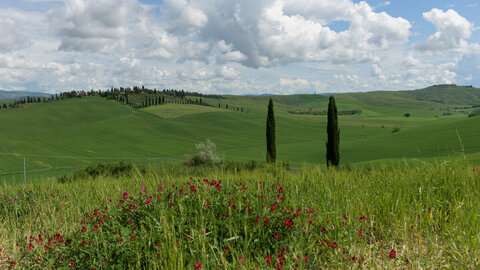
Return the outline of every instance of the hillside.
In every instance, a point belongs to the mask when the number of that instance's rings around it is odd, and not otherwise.
[[[257,96],[224,96],[220,98],[204,98],[203,103],[210,103],[212,107],[187,104],[168,104],[136,109],[116,101],[95,96],[78,99],[67,99],[49,103],[26,104],[22,109],[0,110],[0,181],[14,182],[22,180],[23,158],[26,157],[28,181],[55,177],[96,162],[107,162],[123,160],[141,164],[178,163],[194,152],[195,144],[206,139],[214,140],[221,156],[226,159],[246,162],[250,160],[263,161],[265,154],[265,130],[266,108],[269,97]],[[469,104],[447,104],[415,98],[426,91],[433,96],[437,89],[424,89],[415,91],[354,93],[336,95],[338,110],[360,110],[360,114],[340,116],[339,120],[341,132],[341,164],[401,164],[462,156],[462,144],[465,153],[474,163],[480,159],[480,142],[475,138],[480,132],[480,117],[467,117],[473,109]],[[325,154],[325,117],[320,115],[308,115],[290,114],[288,110],[318,110],[326,108],[329,97],[320,95],[294,95],[290,96],[274,96],[277,131],[277,155],[280,161],[288,161],[293,167],[300,167],[304,163],[323,165]],[[469,89],[460,89],[457,100],[464,100],[461,93]],[[441,88],[439,97],[443,97],[446,90]],[[391,133],[398,127],[399,132]],[[475,94],[476,88],[470,88]],[[407,112],[411,117],[404,117]]]

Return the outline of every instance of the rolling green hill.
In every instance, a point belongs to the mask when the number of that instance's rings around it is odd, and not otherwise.
[[[242,161],[254,160],[263,162],[265,155],[265,125],[268,97],[236,96],[224,96],[220,99],[204,98],[203,103],[209,103],[213,107],[181,104],[167,104],[138,109],[96,96],[79,99],[68,99],[50,103],[27,104],[23,109],[0,110],[0,181],[14,182],[23,181],[23,159],[26,158],[28,181],[55,177],[95,162],[130,161],[139,164],[175,163],[183,160],[194,151],[194,144],[209,138],[215,142],[221,156],[226,159]],[[480,161],[480,142],[476,138],[480,132],[480,117],[468,117],[480,95],[478,89],[465,87],[452,88],[438,87],[414,91],[354,93],[336,95],[338,110],[361,110],[362,114],[339,117],[341,133],[341,164],[395,164],[414,163],[421,160],[430,162],[465,155],[474,162]],[[326,116],[290,114],[288,110],[321,110],[327,107],[328,97],[320,95],[293,95],[289,96],[274,96],[277,131],[277,156],[280,161],[286,161],[299,168],[304,162],[323,165],[325,161]],[[244,108],[244,112],[236,111],[235,107]],[[392,133],[393,128],[399,128],[399,132]],[[450,93],[457,91],[456,99]]]

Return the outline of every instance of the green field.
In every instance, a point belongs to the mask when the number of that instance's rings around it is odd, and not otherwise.
[[[23,159],[26,158],[27,178],[29,182],[57,177],[92,163],[124,160],[140,164],[178,163],[194,152],[195,144],[206,139],[214,141],[222,158],[246,162],[250,160],[263,161],[265,157],[265,126],[268,97],[225,96],[221,99],[204,98],[203,103],[210,103],[213,107],[193,105],[167,104],[138,109],[99,97],[63,100],[50,103],[27,104],[23,109],[0,110],[0,181],[11,183],[23,181]],[[480,117],[468,118],[468,113],[474,110],[471,105],[479,105],[480,90],[475,88],[448,88],[444,87],[411,91],[389,92],[376,92],[336,95],[338,110],[362,110],[361,115],[339,116],[340,133],[341,164],[401,166],[421,162],[434,163],[465,156],[473,163],[479,163],[480,142],[477,138],[480,133]],[[288,110],[324,110],[328,103],[328,96],[316,95],[294,95],[290,96],[274,96],[277,136],[277,156],[280,161],[288,161],[293,167],[300,167],[304,164],[325,164],[326,116],[289,114]],[[230,109],[237,107],[245,108],[243,112]],[[393,128],[399,128],[400,132],[392,133]],[[224,109],[228,103],[230,110]]]

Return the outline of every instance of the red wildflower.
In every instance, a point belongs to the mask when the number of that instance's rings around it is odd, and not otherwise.
[[[80,244],[83,246],[87,246],[88,244],[85,240]]]
[[[84,225],[81,230],[82,232],[86,232],[87,230],[87,229]]]
[[[366,222],[366,217],[365,216],[361,216],[359,219],[360,222]]]
[[[74,262],[70,262],[69,265],[72,269],[75,265],[75,263]]]
[[[395,259],[396,257],[396,251],[392,249],[389,254],[389,258],[391,259]]]
[[[292,219],[286,219],[284,222],[285,227],[293,228],[291,227],[293,227],[293,223]]]
[[[344,213],[343,216],[344,219],[346,220],[348,217],[348,213]]]
[[[261,219],[258,215],[255,220],[255,223],[259,223],[261,220]]]
[[[405,264],[409,265],[410,263],[408,259],[405,259],[404,262]]]
[[[135,236],[131,236],[130,240],[133,241],[137,240],[136,239],[136,237]]]
[[[13,268],[16,264],[16,262],[12,261],[10,263],[11,268],[12,266]]]
[[[279,239],[280,238],[280,234],[276,232],[274,235],[275,240],[276,239]]]
[[[194,265],[195,269],[198,269],[196,270],[201,269],[201,263],[200,262],[196,262]]]
[[[358,237],[361,238],[363,237],[363,231],[360,229],[358,233]]]
[[[273,260],[271,255],[266,255],[264,256],[265,262],[268,264],[266,265],[270,265],[271,264]]]
[[[230,248],[231,247],[226,246],[228,247],[224,248],[224,252],[227,253],[231,251]]]
[[[337,242],[333,242],[331,245],[331,248],[334,249],[338,248],[338,246]]]
[[[307,256],[304,256],[304,260],[306,263],[309,259]]]
[[[205,203],[205,207],[209,207],[210,203],[211,202],[207,201]]]
[[[269,224],[270,221],[269,218],[265,218],[264,223],[265,226]]]
[[[271,207],[272,212],[273,211],[277,208],[276,204],[273,204]]]

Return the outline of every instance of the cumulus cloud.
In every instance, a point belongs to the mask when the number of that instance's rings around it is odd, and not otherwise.
[[[135,28],[134,24],[140,21],[136,18],[141,18],[145,15],[141,5],[135,0],[105,0],[99,1],[77,0],[65,1],[64,4],[49,12],[51,32],[61,40],[60,50],[73,51],[101,52],[106,53],[120,52],[124,49],[127,37],[135,36],[135,32],[131,31]]]
[[[417,88],[444,82],[473,81],[477,73],[467,72],[466,63],[473,61],[480,51],[479,46],[468,41],[476,29],[473,24],[453,10],[443,11],[434,9],[424,14],[424,18],[436,27],[436,32],[425,40],[409,46],[411,24],[406,19],[375,10],[391,1],[381,1],[375,8],[364,1],[336,0],[165,0],[155,4],[146,4],[136,0],[24,0],[41,3],[42,9],[38,12],[22,10],[22,6],[0,10],[0,66],[1,88],[16,89],[23,88],[52,91],[70,89],[97,89],[111,86],[140,85],[158,88],[180,88],[211,93],[285,93],[324,91],[332,92],[360,90]],[[346,25],[341,31],[336,26],[339,22]],[[50,7],[50,11],[44,12],[44,7]],[[477,61],[470,67],[479,67]]]
[[[476,44],[469,44],[466,39],[470,38],[474,25],[455,11],[450,9],[445,12],[435,8],[423,14],[424,19],[432,23],[436,28],[437,32],[431,36],[425,41],[415,44],[415,48],[420,51],[436,52],[443,53],[468,53],[474,51],[479,52],[480,47]]]
[[[24,35],[17,32],[16,29],[17,28],[16,24],[13,20],[9,19],[0,19],[0,51],[7,52],[16,50],[24,48],[29,46],[30,42],[28,38]]]

